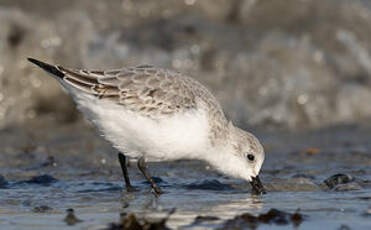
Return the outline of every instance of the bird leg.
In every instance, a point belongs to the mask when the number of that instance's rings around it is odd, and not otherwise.
[[[129,193],[130,192],[134,191],[134,189],[130,182],[130,181],[127,168],[126,165],[126,159],[125,155],[120,152],[118,154],[118,158],[120,163],[124,178],[125,182],[126,189]]]
[[[138,161],[137,163],[138,167],[144,176],[149,182],[154,190],[155,194],[157,195],[161,195],[163,193],[160,187],[154,182],[149,173],[147,170],[147,166],[144,157],[141,157]]]

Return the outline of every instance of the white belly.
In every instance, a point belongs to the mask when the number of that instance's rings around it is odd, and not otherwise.
[[[120,151],[131,157],[137,158],[143,156],[149,161],[164,160],[189,159],[198,158],[208,151],[210,146],[208,136],[208,120],[206,115],[203,111],[191,110],[186,113],[155,120],[137,114],[131,111],[126,110],[123,106],[104,100],[100,100],[88,98],[82,100],[77,101],[82,111],[98,128],[108,141],[109,141]]]

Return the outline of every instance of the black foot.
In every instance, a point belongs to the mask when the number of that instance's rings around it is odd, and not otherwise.
[[[136,192],[141,190],[137,187],[131,186],[127,187],[129,186],[126,186],[126,191],[129,192]]]
[[[160,187],[158,187],[155,183],[155,186],[152,185],[152,187],[156,196],[159,196],[164,193]]]
[[[148,181],[151,185],[156,196],[159,196],[164,193],[163,192],[161,189],[154,181],[151,177],[148,171],[147,172],[147,168],[145,160],[142,156],[138,161],[137,163],[138,167],[144,176]]]

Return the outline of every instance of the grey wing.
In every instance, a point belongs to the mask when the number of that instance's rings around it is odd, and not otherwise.
[[[76,71],[59,66],[57,68],[65,74],[63,80],[70,85],[83,91],[86,93],[94,95],[100,99],[107,99],[122,105],[126,108],[146,116],[154,116],[170,114],[196,108],[196,96],[189,81],[190,79],[182,77],[178,74],[174,72],[162,69],[158,69],[151,66],[141,66],[118,69],[119,70],[95,71],[80,70]]]

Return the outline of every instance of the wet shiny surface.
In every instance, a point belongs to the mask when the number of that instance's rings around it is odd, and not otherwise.
[[[314,225],[335,229],[344,224],[354,229],[365,229],[369,228],[370,218],[365,213],[371,204],[371,172],[370,145],[368,141],[371,131],[367,126],[353,126],[335,127],[317,131],[300,133],[256,131],[267,151],[267,157],[260,178],[268,193],[261,196],[251,195],[249,183],[221,175],[212,170],[201,162],[187,161],[152,163],[149,168],[153,175],[161,179],[158,183],[166,193],[157,198],[153,195],[149,186],[135,167],[135,162],[130,162],[129,173],[133,184],[140,191],[129,193],[123,190],[123,180],[115,151],[95,134],[94,130],[82,123],[61,126],[47,119],[43,122],[30,124],[22,129],[16,127],[0,130],[0,138],[5,141],[1,142],[0,173],[3,177],[0,181],[0,224],[8,229],[60,229],[66,227],[66,209],[73,208],[78,219],[83,220],[70,227],[70,229],[102,229],[112,222],[118,222],[121,213],[134,213],[138,216],[151,219],[164,218],[171,209],[176,208],[166,225],[173,228],[198,229],[207,229],[220,228],[226,220],[245,213],[257,216],[273,208],[294,214],[298,209],[305,217],[298,229],[313,229]],[[290,222],[286,225],[259,223],[258,229],[279,229],[296,228]],[[194,222],[197,216],[210,216],[220,218],[216,220]],[[331,182],[329,186],[324,182],[328,177]],[[329,178],[339,173],[344,175]]]

